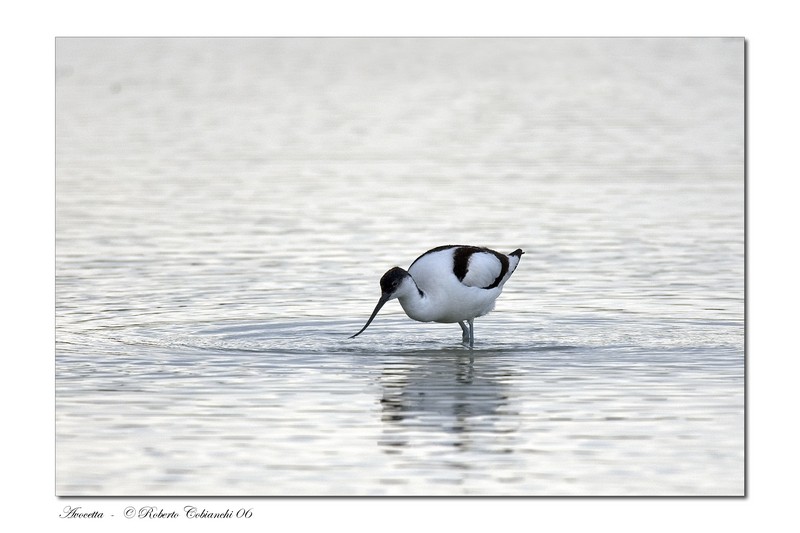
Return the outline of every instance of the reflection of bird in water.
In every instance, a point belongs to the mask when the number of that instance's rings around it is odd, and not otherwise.
[[[418,438],[440,440],[442,444],[466,449],[474,442],[490,436],[492,446],[497,446],[497,423],[501,417],[515,417],[515,412],[498,412],[509,402],[503,381],[506,376],[498,372],[499,368],[481,368],[481,363],[490,359],[481,357],[476,371],[474,358],[462,356],[454,359],[439,352],[427,354],[416,353],[403,360],[403,364],[390,364],[385,366],[380,380],[383,386],[382,409],[382,420],[386,425],[381,443],[387,453],[396,453]]]
[[[458,323],[462,330],[462,342],[472,347],[474,343],[474,333],[473,320],[490,312],[504,285],[516,268],[524,251],[518,249],[507,255],[485,248],[470,246],[458,246],[448,245],[432,249],[417,258],[407,271],[399,267],[395,267],[386,272],[380,281],[382,295],[364,327],[351,338],[359,335],[368,327],[384,304],[394,298],[398,298],[403,309],[410,318],[423,322]]]

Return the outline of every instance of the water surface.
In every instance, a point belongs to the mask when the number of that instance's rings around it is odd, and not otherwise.
[[[730,39],[61,39],[57,40],[56,267],[56,490],[62,495],[741,495],[744,490],[744,294],[743,41]],[[491,315],[476,320],[476,349],[462,347],[458,325],[416,323],[405,317],[397,303],[388,304],[366,332],[351,341],[378,299],[380,275],[394,265],[407,267],[421,252],[442,244],[482,244],[507,253],[519,247],[527,251]]]

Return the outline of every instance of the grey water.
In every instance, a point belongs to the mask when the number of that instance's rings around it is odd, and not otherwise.
[[[63,496],[124,495],[350,496],[743,495],[745,486],[744,199],[744,42],[740,39],[122,39],[58,38],[56,44],[56,493]],[[472,244],[526,252],[491,314],[475,320],[475,349],[463,347],[458,325],[415,323],[392,301],[360,337],[347,339],[363,325],[380,295],[378,280],[392,266],[407,267],[421,253],[441,244]]]

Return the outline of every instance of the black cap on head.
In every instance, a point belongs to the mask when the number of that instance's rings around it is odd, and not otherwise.
[[[409,274],[403,269],[399,267],[394,267],[386,272],[380,280],[380,285],[381,289],[384,294],[392,294]]]
[[[404,279],[410,275],[403,269],[399,267],[394,267],[384,274],[380,281],[382,295],[366,323],[360,331],[349,338],[353,338],[359,335],[368,327],[384,304],[394,297],[393,295]]]

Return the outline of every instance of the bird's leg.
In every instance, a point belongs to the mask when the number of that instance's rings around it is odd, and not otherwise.
[[[458,322],[462,330],[462,343],[466,344],[468,343],[470,338],[469,331],[469,330],[462,320]]]
[[[473,323],[474,319],[468,319],[469,331],[469,344],[470,348],[472,348],[474,343],[474,328]]]

